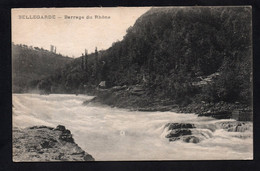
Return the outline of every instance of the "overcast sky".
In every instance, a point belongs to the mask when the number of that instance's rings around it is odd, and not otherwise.
[[[89,53],[94,52],[96,46],[100,50],[109,48],[113,42],[122,40],[124,35],[126,34],[126,29],[133,25],[138,17],[139,17],[151,8],[148,7],[139,8],[59,8],[15,9],[12,10],[12,41],[16,44],[23,44],[35,46],[50,50],[50,45],[53,45],[57,47],[57,53],[70,56],[78,57],[87,49]],[[47,15],[55,15],[55,19],[25,19],[34,15],[39,15],[36,17]],[[78,19],[65,19],[65,16],[83,16],[84,18],[80,20]],[[109,19],[95,19],[95,15],[111,17]],[[92,17],[92,19],[85,19],[88,17]]]

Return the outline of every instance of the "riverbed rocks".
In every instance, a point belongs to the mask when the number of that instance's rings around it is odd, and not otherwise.
[[[75,143],[73,138],[71,132],[63,126],[61,124],[55,128],[44,126],[35,126],[27,128],[21,129],[17,128],[13,128],[13,161],[17,162],[36,161],[94,161],[94,158],[89,154],[84,151]]]
[[[252,122],[246,122],[234,121],[230,121],[228,122],[221,122],[217,123],[217,126],[220,128],[225,130],[229,132],[240,132],[251,131],[252,133],[253,129],[253,125]]]
[[[208,139],[213,137],[213,133],[217,129],[221,129],[227,132],[230,132],[233,137],[245,139],[246,138],[252,137],[253,127],[253,126],[252,122],[231,121],[223,120],[210,125],[205,125],[203,124],[194,126],[196,125],[189,123],[169,123],[165,124],[164,129],[166,129],[167,134],[166,132],[165,138],[166,138],[171,142],[178,141],[178,140],[189,143],[198,143],[202,141],[203,140]]]
[[[197,137],[193,135],[193,133],[192,129],[197,128],[193,125],[195,124],[187,123],[169,123],[165,125],[165,128],[168,129],[169,132],[165,137],[169,139],[170,142],[173,141],[181,140],[188,143],[199,143],[200,141],[201,140]]]

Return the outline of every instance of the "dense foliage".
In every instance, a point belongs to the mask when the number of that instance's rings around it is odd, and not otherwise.
[[[251,17],[251,9],[248,7],[198,7],[196,8],[153,8],[146,13],[137,20],[134,26],[129,28],[123,40],[119,42],[115,42],[108,50],[91,54],[86,56],[87,61],[83,60],[85,55],[77,59],[58,73],[49,78],[48,82],[52,84],[52,87],[58,91],[71,92],[79,92],[87,89],[96,87],[102,80],[106,81],[108,86],[141,85],[146,91],[148,96],[160,98],[169,98],[175,100],[175,103],[185,105],[189,103],[199,101],[215,102],[222,101],[231,102],[249,103],[251,98],[251,82],[252,67],[251,60],[252,56]],[[206,84],[199,83],[216,72],[218,76],[213,79],[208,80]],[[82,61],[87,62],[86,67],[83,67]]]
[[[37,80],[42,79],[53,74],[55,74],[56,69],[63,67],[66,63],[72,62],[72,58],[62,56],[62,55],[54,53],[44,49],[36,47],[29,47],[26,45],[18,45],[12,44],[12,70],[13,92],[16,93],[26,92],[30,90],[34,86],[36,86],[38,82]]]

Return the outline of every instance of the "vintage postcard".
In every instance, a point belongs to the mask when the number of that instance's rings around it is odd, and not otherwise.
[[[253,160],[253,153],[252,60],[252,10],[251,6],[198,7],[128,7],[92,8],[12,8],[12,108],[13,134],[12,141],[14,162],[83,161],[123,161],[156,160]]]

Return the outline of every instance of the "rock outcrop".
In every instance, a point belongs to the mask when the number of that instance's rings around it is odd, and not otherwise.
[[[253,124],[250,122],[243,122],[235,121],[231,121],[229,122],[221,122],[217,123],[217,126],[229,132],[243,132],[248,131],[252,132],[253,130]]]
[[[61,124],[55,128],[44,126],[35,126],[23,129],[13,128],[13,162],[34,161],[94,161],[94,158],[89,154],[84,151],[75,143],[73,138],[71,132],[63,126]]]
[[[218,129],[222,129],[228,132],[239,132],[239,134],[232,134],[231,136],[244,139],[247,138],[252,137],[253,127],[253,126],[252,122],[229,121],[228,121],[221,121],[214,124],[207,125],[196,125],[189,123],[167,123],[164,128],[165,129],[167,133],[164,138],[166,138],[171,142],[179,140],[189,143],[198,143],[205,139],[212,138],[213,136],[213,132],[215,132],[217,128]]]
[[[166,128],[170,131],[166,136],[169,140],[170,141],[183,140],[185,142],[189,143],[189,142],[193,143],[197,143],[200,142],[200,139],[192,134],[192,129],[195,128],[194,124],[186,123],[169,123],[165,125],[165,129]]]

